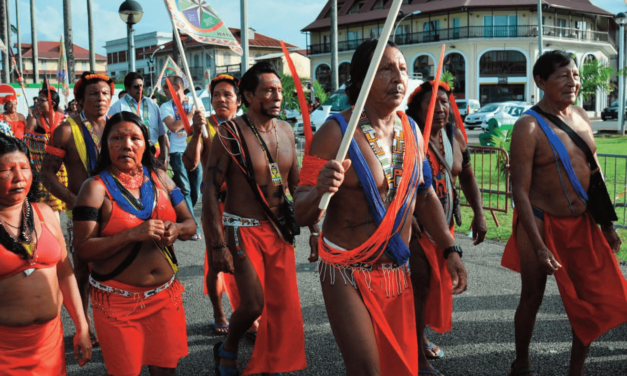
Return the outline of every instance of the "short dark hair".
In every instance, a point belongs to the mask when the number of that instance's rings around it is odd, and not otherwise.
[[[110,89],[110,94],[112,97],[115,91],[114,82],[109,76],[103,74],[99,74],[88,71],[84,71],[79,80],[75,83],[74,90],[74,94],[75,98],[79,101],[84,101],[85,90],[88,85],[94,84],[100,82],[104,82],[108,84]]]
[[[376,48],[378,41],[377,39],[368,39],[358,46],[351,60],[350,73],[350,77],[346,83],[346,92],[348,96],[349,102],[352,106],[356,103],[364,80],[371,62],[373,54]],[[400,53],[399,47],[392,41],[388,41],[386,47],[392,47],[398,49]]]
[[[276,68],[272,63],[265,61],[261,61],[252,66],[249,70],[245,72],[240,81],[239,86],[243,104],[247,107],[251,104],[246,100],[244,93],[248,91],[254,93],[260,81],[259,77],[263,74],[270,73],[276,75],[280,81],[281,78]]]
[[[152,153],[150,145],[150,139],[147,127],[145,125],[142,119],[132,112],[124,111],[117,113],[107,120],[101,139],[102,141],[101,151],[96,166],[90,175],[94,176],[108,168],[112,164],[108,146],[108,136],[114,126],[121,122],[126,121],[134,123],[141,130],[146,146],[142,159],[142,164],[147,167],[151,175],[159,165],[159,163]]]
[[[129,89],[131,86],[134,80],[139,79],[144,80],[143,75],[137,72],[130,72],[125,76],[124,81],[124,85],[125,89]]]
[[[123,97],[124,95],[129,94],[124,90],[123,90],[119,92],[118,97],[119,99]]]
[[[421,130],[424,130],[425,125],[420,119],[419,115],[422,109],[421,104],[427,94],[432,94],[433,87],[431,81],[424,81],[414,92],[410,97],[408,103],[407,102],[408,107],[405,113],[414,120]],[[438,85],[438,91],[441,90],[445,92],[448,96],[451,91],[447,91],[445,87]],[[454,116],[449,112],[449,122],[454,121]]]
[[[229,78],[225,75],[220,75],[215,78],[211,83],[209,87],[210,91],[211,97],[213,97],[215,88],[218,84],[225,82],[230,84],[232,86],[237,97],[239,97],[239,93],[240,93],[238,85],[236,80]]]
[[[59,106],[60,99],[59,95],[56,91],[56,90],[51,89],[50,92],[50,99],[55,103],[52,107],[54,111],[57,111]],[[39,95],[44,94],[44,96],[48,97],[48,91],[47,87],[43,87],[39,92]]]
[[[543,80],[545,80],[558,69],[567,65],[572,61],[577,64],[571,53],[560,50],[552,50],[543,53],[538,59],[534,65],[533,70],[533,74],[534,80],[538,75]]]

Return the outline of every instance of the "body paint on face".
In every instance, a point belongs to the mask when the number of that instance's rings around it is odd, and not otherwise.
[[[5,154],[0,157],[0,204],[11,205],[24,201],[30,190],[32,182],[32,173],[29,159],[25,154],[19,151],[9,153]]]
[[[108,148],[112,165],[122,172],[133,174],[141,170],[143,154],[146,148],[143,133],[134,122],[123,121],[114,125],[108,137]]]

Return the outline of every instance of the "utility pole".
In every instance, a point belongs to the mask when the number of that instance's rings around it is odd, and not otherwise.
[[[538,55],[542,55],[543,51],[543,44],[542,37],[543,33],[542,16],[542,0],[537,0],[537,4],[538,24]]]
[[[18,59],[17,66],[18,64],[18,69],[21,73],[23,76],[23,64],[22,57],[21,38],[21,34],[19,16],[19,0],[15,0],[16,12],[16,17],[17,39]]]
[[[68,74],[68,81],[70,84],[74,82],[75,78],[75,62],[73,48],[73,33],[72,29],[71,6],[71,0],[63,0],[63,7],[64,29],[65,49],[67,61],[68,69],[67,76]]]
[[[331,0],[331,14],[330,12],[331,20],[331,92],[337,91],[339,87],[338,56],[338,33],[337,10],[337,0]]]
[[[240,31],[243,53],[242,57],[241,70],[241,76],[248,70],[249,60],[249,48],[248,31],[247,4],[247,0],[241,0],[241,33]]]
[[[31,10],[30,8],[31,16],[31,25],[32,57],[33,79],[33,83],[37,84],[39,80],[38,61],[38,51],[37,38],[36,19],[35,12],[36,8],[35,4],[35,0],[31,0]]]
[[[89,55],[90,69],[91,72],[96,72],[96,63],[95,57],[94,38],[93,21],[92,4],[92,0],[87,0],[88,24],[89,51]]]
[[[172,57],[175,62],[178,66],[181,66],[181,57],[180,55],[182,51],[179,51],[178,46],[178,44],[174,41],[175,35],[174,33],[179,32],[173,28],[172,32],[173,32],[172,36],[173,40],[173,47],[172,45],[173,50]],[[185,44],[185,40],[181,34],[181,41],[183,45]]]
[[[7,84],[10,80],[10,64],[8,48],[11,46],[6,42],[8,41],[7,18],[7,9],[5,0],[0,0],[0,17],[2,21],[0,27],[0,36],[4,43],[6,43],[7,50],[3,52],[3,71],[2,82]]]

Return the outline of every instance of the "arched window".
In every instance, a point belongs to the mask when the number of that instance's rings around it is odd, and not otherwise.
[[[417,58],[414,62],[413,70],[415,78],[419,72],[422,76],[423,81],[429,80],[429,81],[434,79],[434,61],[430,56],[426,55],[422,55]]]
[[[451,53],[446,56],[444,60],[444,65],[443,69],[452,73],[454,78],[453,82],[454,90],[453,88],[454,97],[457,99],[465,99],[466,72],[465,59],[461,54],[457,53]]]
[[[340,65],[338,71],[338,76],[339,86],[340,86],[346,83],[346,82],[350,76],[350,63],[346,62],[345,62],[341,64]]]
[[[522,77],[526,76],[527,68],[527,62],[525,57],[520,51],[504,50],[497,51],[491,51],[487,52],[481,56],[479,64],[480,70],[480,77],[507,76],[513,76]]]
[[[316,68],[315,75],[315,79],[319,82],[326,92],[329,92],[331,88],[331,73],[330,66],[326,64],[321,64]]]

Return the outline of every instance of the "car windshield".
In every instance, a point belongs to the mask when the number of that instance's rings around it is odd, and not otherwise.
[[[492,105],[487,105],[477,111],[479,113],[484,113],[493,112],[498,109],[498,105],[494,104],[490,104]]]
[[[340,112],[350,108],[351,105],[349,104],[347,94],[342,90],[335,93],[323,103],[323,106],[331,106],[331,111]]]
[[[618,101],[613,101],[612,103],[611,101],[610,107],[618,107]]]
[[[462,100],[457,100],[456,103],[458,107],[466,107],[467,104],[466,101]]]

